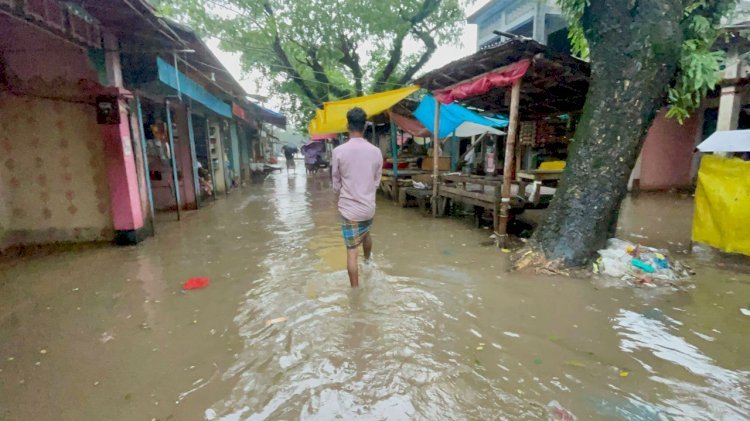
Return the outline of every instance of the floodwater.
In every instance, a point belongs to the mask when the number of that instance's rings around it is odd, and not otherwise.
[[[674,290],[619,288],[593,281],[507,273],[507,256],[487,244],[489,231],[473,229],[469,221],[427,218],[381,201],[374,229],[374,263],[362,269],[360,290],[349,289],[333,198],[324,176],[315,180],[299,175],[274,175],[262,186],[250,186],[176,222],[161,216],[157,236],[132,249],[109,247],[24,260],[0,266],[0,419],[5,420],[397,419],[561,419],[569,412],[581,419],[747,419],[750,413],[750,319],[738,310],[750,304],[750,275],[732,272],[685,256],[698,272],[691,286]],[[689,248],[690,198],[641,195],[623,205],[622,235],[679,252]],[[194,275],[212,278],[206,289],[180,293],[181,283]],[[566,408],[549,412],[551,400]]]

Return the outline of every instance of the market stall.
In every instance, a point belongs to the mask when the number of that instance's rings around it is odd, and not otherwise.
[[[502,162],[501,207],[495,213],[495,230],[501,243],[507,240],[507,224],[509,219],[514,181],[520,168],[513,164],[523,162],[524,145],[517,149],[522,122],[548,121],[551,117],[559,118],[563,115],[573,116],[582,109],[588,89],[589,64],[571,56],[558,53],[539,43],[531,40],[514,39],[506,43],[487,49],[428,73],[415,82],[423,88],[431,91],[439,104],[435,107],[434,118],[438,127],[443,107],[458,101],[464,105],[490,113],[500,113],[510,116]],[[556,132],[552,133],[557,138],[567,136]],[[533,142],[539,141],[535,134]],[[572,124],[567,127],[572,132]]]

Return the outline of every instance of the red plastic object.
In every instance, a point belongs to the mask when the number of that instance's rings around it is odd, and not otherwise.
[[[208,286],[210,282],[208,278],[195,277],[197,278],[191,278],[186,281],[183,285],[183,289],[188,290],[204,288]]]

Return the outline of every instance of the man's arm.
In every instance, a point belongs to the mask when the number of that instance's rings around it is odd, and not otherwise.
[[[381,179],[382,175],[382,170],[384,161],[382,155],[379,155],[380,159],[379,158],[378,164],[375,175],[374,181],[376,185],[376,188],[380,186]]]
[[[334,149],[332,156],[331,168],[332,174],[332,187],[334,192],[339,194],[342,186],[341,175],[339,171],[339,159],[338,155]]]

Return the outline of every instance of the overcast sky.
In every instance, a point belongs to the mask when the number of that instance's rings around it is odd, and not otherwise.
[[[460,44],[440,46],[421,72],[433,70],[460,58],[474,53],[476,44],[476,26],[464,24],[463,33]],[[240,83],[248,93],[264,95],[268,93],[257,88],[258,82],[263,85],[262,81],[256,81],[258,75],[248,74],[243,74],[240,62],[240,55],[226,52],[218,48],[219,41],[215,39],[208,39],[207,43],[228,70]],[[404,46],[405,53],[417,53],[421,50],[422,46],[416,42],[407,42]],[[468,16],[490,0],[479,0],[465,12]],[[277,98],[269,98],[265,105],[269,108],[278,109],[280,105]]]

